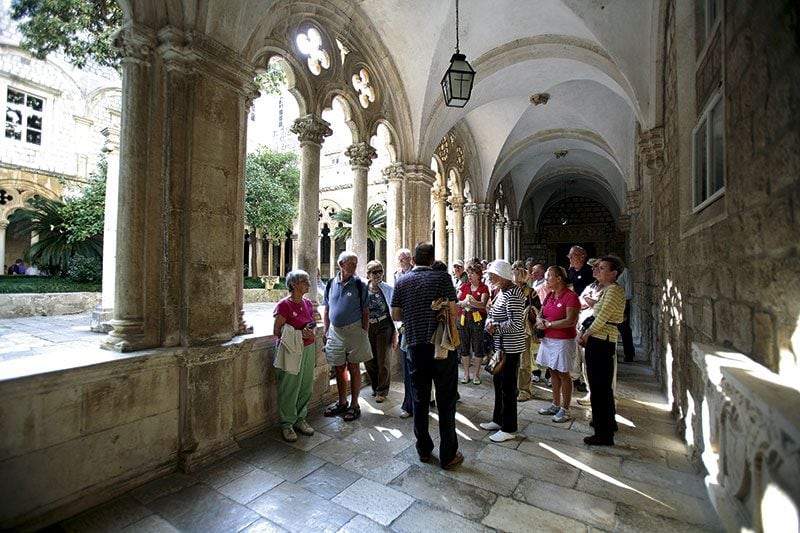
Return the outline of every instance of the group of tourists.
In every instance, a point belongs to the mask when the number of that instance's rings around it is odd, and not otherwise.
[[[577,403],[591,405],[594,434],[583,439],[588,445],[613,445],[616,428],[614,396],[617,339],[627,325],[627,291],[616,282],[625,271],[620,259],[612,255],[590,260],[582,247],[574,246],[569,252],[570,269],[554,266],[547,268],[531,260],[511,264],[504,260],[455,262],[449,275],[447,267],[435,261],[433,244],[421,242],[414,251],[402,249],[397,252],[398,268],[394,273],[392,286],[385,282],[382,262],[369,261],[366,282],[355,274],[359,258],[348,250],[338,257],[339,273],[322,287],[323,337],[327,359],[336,376],[338,398],[323,414],[352,422],[360,417],[361,362],[365,365],[376,404],[387,400],[390,386],[390,356],[393,348],[400,348],[404,387],[400,417],[413,417],[417,453],[423,463],[431,460],[434,444],[429,432],[429,411],[434,402],[438,412],[440,439],[439,462],[446,470],[464,461],[457,444],[455,421],[459,363],[463,368],[462,385],[480,385],[483,374],[492,379],[496,398],[491,419],[480,424],[494,443],[514,439],[518,430],[517,403],[532,399],[532,380],[548,379],[552,390],[552,403],[537,412],[559,422],[569,421],[574,379],[582,375],[590,392]],[[311,281],[305,271],[292,271],[285,280],[291,294],[276,305],[274,333],[279,340],[275,363],[279,383],[278,400],[283,439],[292,442],[315,431],[305,419],[313,385],[316,325],[312,303],[304,297]]]

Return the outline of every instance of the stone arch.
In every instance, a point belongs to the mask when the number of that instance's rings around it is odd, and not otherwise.
[[[398,147],[401,142],[397,135],[396,131],[390,121],[380,116],[378,119],[373,121],[368,127],[368,131],[370,134],[370,139],[377,138],[379,133],[379,129],[384,128],[387,132],[386,137],[388,141],[384,146],[389,155],[389,159],[391,163],[397,162]]]

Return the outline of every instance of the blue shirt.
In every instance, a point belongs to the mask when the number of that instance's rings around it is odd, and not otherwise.
[[[392,298],[391,306],[402,309],[406,341],[408,346],[412,346],[429,343],[437,326],[436,316],[439,310],[431,310],[431,304],[435,299],[443,297],[450,301],[456,301],[456,295],[451,276],[447,272],[430,270],[430,267],[415,267],[411,272],[404,275],[397,280]]]
[[[341,282],[341,274],[337,274],[336,278],[332,280],[329,294],[323,296],[323,305],[328,308],[328,316],[332,325],[336,327],[343,327],[362,320],[362,310],[369,308],[369,296],[367,287],[359,277],[354,275],[344,283]],[[359,293],[362,298],[359,302]],[[359,283],[361,287],[359,292]]]

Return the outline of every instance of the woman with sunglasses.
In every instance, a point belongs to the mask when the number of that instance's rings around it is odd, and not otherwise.
[[[390,386],[390,347],[397,345],[397,333],[390,315],[390,305],[392,298],[393,288],[383,281],[384,268],[380,261],[374,260],[367,263],[367,269],[369,305],[369,327],[368,334],[373,358],[365,362],[366,370],[370,380],[373,395],[377,403],[381,403],[386,400]]]

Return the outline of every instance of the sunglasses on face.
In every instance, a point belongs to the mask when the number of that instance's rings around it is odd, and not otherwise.
[[[383,270],[374,270],[368,273],[371,275],[378,274],[383,274]]]

